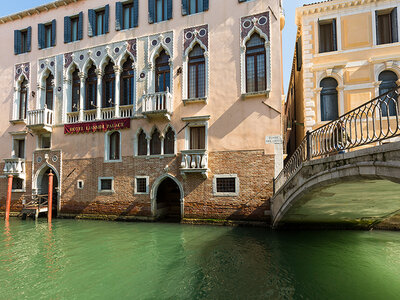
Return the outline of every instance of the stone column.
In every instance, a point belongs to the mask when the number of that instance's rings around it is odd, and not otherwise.
[[[165,140],[164,136],[160,136],[161,146],[161,155],[164,155],[164,140]]]
[[[64,78],[63,87],[63,92],[62,111],[62,123],[67,123],[67,114],[68,112],[72,112],[72,80],[69,78]]]
[[[146,137],[147,143],[147,156],[151,155],[150,154],[150,145],[151,137]]]
[[[80,79],[80,99],[78,111],[79,111],[79,121],[83,121],[83,110],[85,98],[85,82],[87,77],[86,73],[80,71],[78,75]]]
[[[96,105],[96,119],[98,120],[102,118],[101,114],[102,98],[102,81],[103,73],[101,69],[96,69],[97,81],[97,99],[96,103],[93,104]]]
[[[120,80],[122,69],[118,66],[114,66],[115,78],[115,118],[119,118],[120,117],[120,113],[119,109],[120,105]]]

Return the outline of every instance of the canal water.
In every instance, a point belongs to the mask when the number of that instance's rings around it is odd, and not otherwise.
[[[0,299],[400,299],[400,233],[379,231],[305,231],[275,232],[260,228],[246,228],[199,226],[159,223],[131,223],[67,220],[55,220],[50,231],[45,220],[40,221],[12,219],[8,227],[0,220]]]

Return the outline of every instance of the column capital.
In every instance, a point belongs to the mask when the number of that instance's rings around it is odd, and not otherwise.
[[[102,79],[102,78],[104,74],[102,70],[98,68],[95,70],[96,76],[97,74],[98,79]]]
[[[113,67],[115,74],[118,74],[122,73],[123,69],[119,66],[116,65]]]
[[[78,75],[81,80],[85,80],[87,78],[87,74],[84,72],[79,72]]]

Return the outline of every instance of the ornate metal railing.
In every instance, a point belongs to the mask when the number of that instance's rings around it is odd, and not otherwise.
[[[377,97],[339,117],[339,118],[324,125],[311,132],[307,132],[306,136],[298,147],[289,159],[280,173],[274,180],[274,191],[276,191],[302,166],[303,162],[316,158],[320,158],[327,155],[343,153],[347,150],[366,145],[383,141],[400,135],[400,127],[399,116],[400,118],[399,104],[400,86],[390,91]]]

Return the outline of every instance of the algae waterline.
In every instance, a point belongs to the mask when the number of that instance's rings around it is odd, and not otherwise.
[[[12,219],[8,227],[0,220],[0,299],[323,299],[398,299],[400,295],[400,232],[370,231],[305,231],[275,232],[260,228],[252,228],[184,225],[159,223],[128,223],[74,220],[54,220],[50,231],[45,220],[37,221]]]

